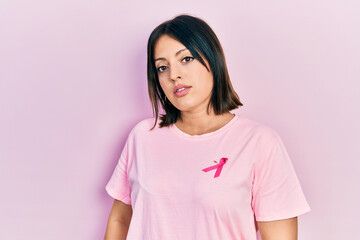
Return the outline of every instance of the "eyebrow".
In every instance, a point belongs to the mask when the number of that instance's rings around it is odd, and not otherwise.
[[[175,56],[179,55],[182,51],[188,50],[189,49],[185,48],[183,49],[182,49],[176,52],[175,55]],[[160,57],[162,58],[158,58],[154,60],[154,62],[160,60],[165,60],[167,59]]]

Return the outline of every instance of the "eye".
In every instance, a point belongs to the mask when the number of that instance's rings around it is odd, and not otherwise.
[[[193,57],[187,56],[183,58],[182,61],[183,62],[188,62],[193,60],[195,58]]]
[[[159,66],[161,67],[157,68],[157,72],[161,72],[160,73],[166,70],[166,66]]]

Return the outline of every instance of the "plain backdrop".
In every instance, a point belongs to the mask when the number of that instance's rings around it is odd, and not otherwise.
[[[359,239],[357,233],[360,197],[359,187],[360,133],[360,92],[360,3],[355,0],[308,0],[296,1],[282,0],[260,1],[229,0],[219,1],[96,1],[72,0],[36,1],[1,0],[0,5],[0,227],[0,239],[73,240],[97,240],[103,238],[109,213],[113,200],[105,191],[105,187],[114,169],[128,133],[138,121],[153,116],[147,93],[146,70],[146,45],[149,34],[160,23],[182,13],[188,13],[206,20],[216,33],[223,46],[232,83],[244,106],[233,112],[274,128],[283,139],[312,211],[299,217],[299,240],[328,239]]]

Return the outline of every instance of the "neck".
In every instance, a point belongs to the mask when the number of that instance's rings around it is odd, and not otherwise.
[[[189,134],[194,135],[204,134],[205,133],[214,131],[220,128],[225,125],[233,118],[233,114],[229,112],[224,113],[220,115],[216,115],[212,110],[207,113],[206,109],[201,111],[195,112],[181,112],[181,118],[175,123],[178,128],[183,131]]]

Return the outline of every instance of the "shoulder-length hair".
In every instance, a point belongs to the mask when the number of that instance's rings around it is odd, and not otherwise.
[[[165,111],[165,114],[161,114],[160,128],[171,125],[181,118],[180,110],[173,106],[169,101],[165,101],[165,94],[162,89],[159,82],[154,60],[154,47],[157,41],[161,36],[166,34],[182,43],[192,54],[194,58],[202,64],[210,71],[203,60],[202,55],[207,61],[211,69],[213,76],[213,85],[212,94],[207,109],[209,115],[209,108],[213,107],[214,114],[219,115],[244,105],[240,101],[238,96],[232,86],[228,72],[222,47],[216,35],[207,23],[203,19],[188,15],[179,15],[172,19],[164,22],[153,30],[149,37],[147,47],[147,67],[148,89],[149,96],[152,106],[153,114],[155,117],[155,122],[151,130],[156,126],[159,114],[158,103],[160,102],[162,107]]]

